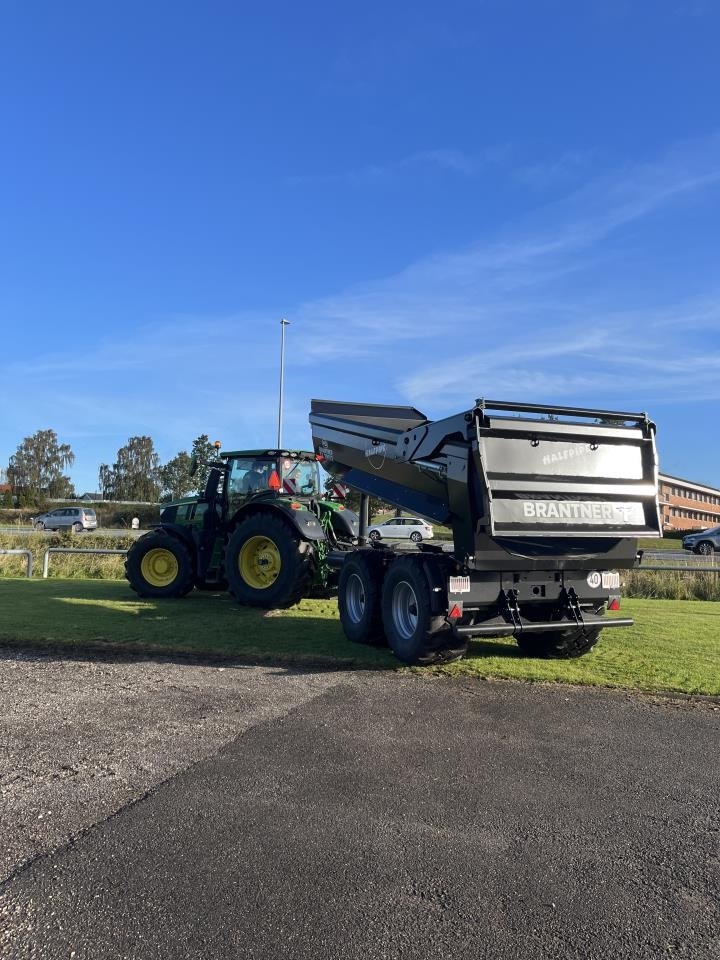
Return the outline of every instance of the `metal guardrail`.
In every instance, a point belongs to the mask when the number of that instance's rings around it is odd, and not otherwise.
[[[42,575],[44,579],[48,577],[49,562],[50,554],[96,554],[100,555],[104,554],[127,555],[127,549],[108,549],[78,548],[62,548],[50,547],[44,552],[43,559],[43,570]]]
[[[0,549],[0,554],[5,555],[24,555],[26,558],[26,574],[27,578],[32,578],[33,570],[33,558],[32,551],[25,549]]]
[[[658,572],[699,572],[720,573],[720,554],[702,555],[702,560],[699,555],[669,551],[644,551],[640,563],[633,569],[637,571]]]

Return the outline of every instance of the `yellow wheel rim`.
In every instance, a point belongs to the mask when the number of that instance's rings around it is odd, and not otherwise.
[[[277,545],[270,539],[265,536],[255,536],[250,538],[243,544],[238,557],[238,568],[243,580],[249,587],[259,590],[267,589],[273,585],[279,576],[282,564],[280,555]]]
[[[143,557],[141,563],[141,573],[145,581],[151,586],[160,588],[169,586],[177,578],[179,571],[178,560],[172,552],[164,548],[155,548],[148,551]]]

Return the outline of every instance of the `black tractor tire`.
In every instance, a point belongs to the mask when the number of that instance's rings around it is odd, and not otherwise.
[[[267,513],[259,513],[248,518],[238,525],[231,535],[226,546],[224,567],[229,591],[238,603],[268,609],[290,607],[309,594],[312,581],[314,555],[311,543],[305,540],[280,517]]]
[[[194,585],[194,575],[192,558],[189,550],[183,542],[163,531],[152,531],[137,539],[128,552],[125,562],[125,573],[132,589],[140,596],[146,598],[181,598],[192,590]]]
[[[578,658],[588,653],[597,642],[602,631],[602,627],[585,627],[574,625],[561,629],[539,633],[521,633],[515,637],[519,648],[525,655],[547,659],[571,659]],[[600,613],[605,611],[595,611]]]
[[[340,620],[344,633],[348,640],[355,643],[371,645],[382,645],[385,641],[382,623],[381,607],[382,567],[379,557],[373,556],[370,551],[356,551],[347,557],[341,568],[338,586],[338,605]]]
[[[709,541],[702,541],[696,546],[695,552],[700,555],[712,555],[714,552],[714,545]]]
[[[391,562],[384,579],[381,600],[382,622],[387,641],[394,654],[404,663],[412,665],[427,665],[455,660],[463,656],[468,644],[456,638],[443,616],[432,614],[430,587],[420,559],[404,557]]]

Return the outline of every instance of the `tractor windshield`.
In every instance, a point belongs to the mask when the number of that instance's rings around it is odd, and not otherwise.
[[[280,461],[282,488],[283,492],[301,496],[318,496],[320,492],[320,482],[318,465],[315,461],[299,460],[285,458]]]

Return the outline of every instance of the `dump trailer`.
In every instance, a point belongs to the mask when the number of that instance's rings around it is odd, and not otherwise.
[[[630,626],[633,620],[603,614],[620,609],[620,571],[637,563],[637,539],[662,535],[657,498],[657,462],[654,424],[646,414],[485,400],[478,400],[470,410],[434,422],[414,408],[313,399],[310,416],[315,453],[330,474],[362,493],[359,547],[330,557],[340,568],[338,601],[342,626],[349,640],[366,643],[387,642],[402,662],[424,664],[461,657],[472,637],[514,637],[523,653],[536,656],[577,657],[592,649],[603,628]],[[368,495],[452,529],[452,545],[426,541],[409,550],[365,540]]]

